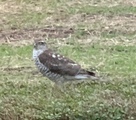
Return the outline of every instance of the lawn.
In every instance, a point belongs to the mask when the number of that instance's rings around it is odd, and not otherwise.
[[[136,0],[118,0],[114,1],[106,0],[47,0],[41,0],[37,1],[29,0],[0,0],[0,69],[0,120],[135,120],[136,118]],[[58,89],[50,80],[40,74],[37,70],[32,60],[33,40],[35,38],[42,38],[46,40],[50,48],[78,62],[84,68],[95,71],[100,76],[103,81],[98,81],[94,82],[92,81],[72,82],[65,85],[66,90],[63,92]]]

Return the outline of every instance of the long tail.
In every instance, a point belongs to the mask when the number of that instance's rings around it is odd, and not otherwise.
[[[98,77],[95,76],[97,75],[93,72],[87,70],[81,69],[77,75],[76,74],[75,78],[80,80],[81,79],[85,79],[98,80]]]

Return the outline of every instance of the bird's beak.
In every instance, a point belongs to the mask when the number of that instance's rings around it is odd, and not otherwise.
[[[36,48],[36,43],[34,43],[34,48]]]

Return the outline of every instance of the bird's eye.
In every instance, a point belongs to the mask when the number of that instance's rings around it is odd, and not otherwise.
[[[40,42],[41,46],[42,45],[46,44],[44,42]]]

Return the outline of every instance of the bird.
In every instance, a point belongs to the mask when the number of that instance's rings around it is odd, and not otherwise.
[[[73,81],[78,80],[78,81],[82,80],[86,80],[91,79],[91,80],[95,80],[99,79],[97,78],[95,73],[84,69],[81,66],[81,65],[67,57],[66,57],[63,55],[56,52],[49,48],[48,47],[47,43],[42,39],[36,39],[35,41],[34,39],[33,54],[33,59],[35,62],[35,64],[38,69],[42,74],[42,75],[46,77],[57,84],[60,85],[64,83],[69,81]]]

